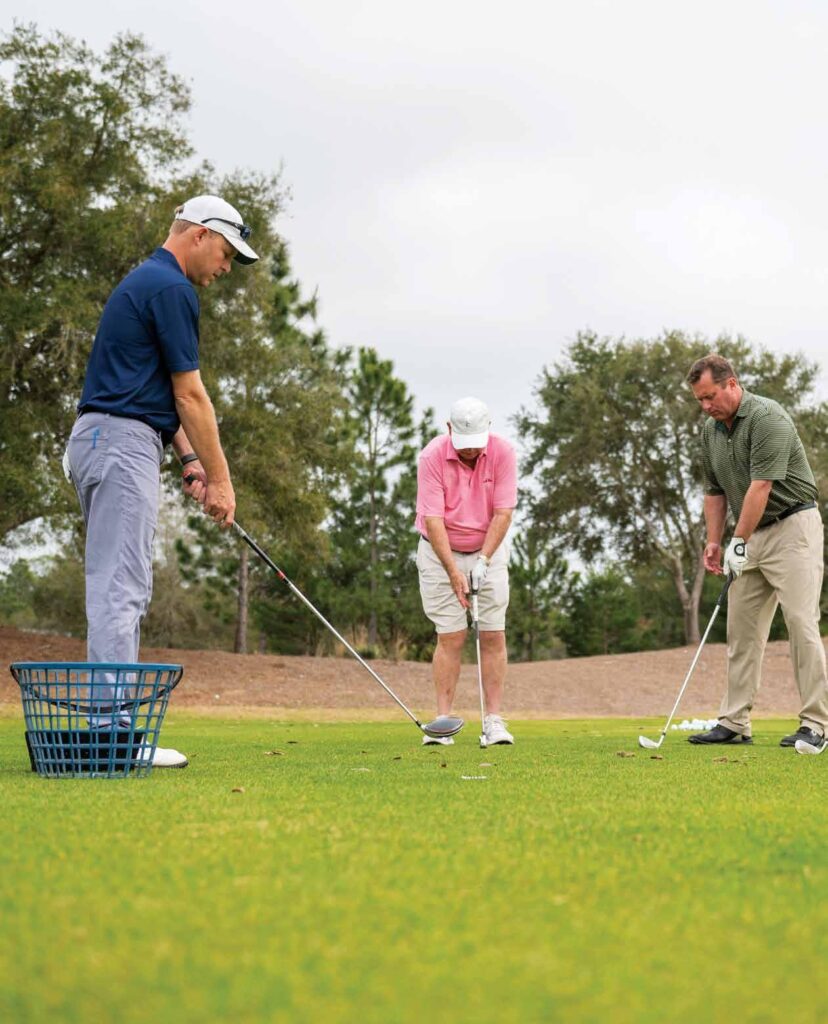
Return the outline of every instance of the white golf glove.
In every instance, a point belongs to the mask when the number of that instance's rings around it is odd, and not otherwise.
[[[487,576],[489,565],[489,559],[481,554],[478,558],[474,566],[471,571],[471,587],[472,591],[479,591]]]
[[[725,575],[733,574],[734,578],[738,578],[742,573],[748,561],[747,550],[747,543],[742,537],[733,537],[725,552],[723,567]]]

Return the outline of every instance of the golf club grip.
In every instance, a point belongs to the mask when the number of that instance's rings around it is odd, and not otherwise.
[[[730,572],[727,577],[716,603],[719,607],[723,605],[727,593],[735,578],[733,572]]]
[[[276,572],[279,577],[290,584],[290,582],[283,572],[267,554],[250,536],[240,525],[237,521],[234,521],[233,526],[242,538],[266,564]],[[304,600],[304,595],[300,595]]]

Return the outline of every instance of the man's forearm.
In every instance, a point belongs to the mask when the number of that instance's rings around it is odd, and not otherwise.
[[[425,516],[425,523],[429,542],[449,576],[456,569],[456,564],[453,557],[444,521],[441,517]]]
[[[508,532],[512,519],[512,509],[499,510],[495,509],[494,513],[481,548],[481,553],[489,560],[497,550]]]
[[[704,515],[707,532],[707,543],[720,545],[723,537],[727,513],[727,498],[723,495],[704,495]]]
[[[212,403],[205,391],[202,395],[176,396],[176,408],[187,438],[192,446],[192,450],[197,454],[210,483],[229,479],[229,469],[220,443],[217,423]]]
[[[734,536],[740,537],[747,541],[755,530],[759,523],[765,511],[772,487],[772,481],[756,480],[751,483],[745,495],[739,518],[734,532]]]
[[[179,427],[179,429],[173,437],[171,444],[176,455],[179,459],[183,456],[194,452],[194,450],[189,440],[183,427]]]

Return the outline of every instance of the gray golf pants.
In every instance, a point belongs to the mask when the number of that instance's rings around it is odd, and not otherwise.
[[[86,525],[85,569],[88,661],[134,663],[138,661],[141,622],[148,609],[152,591],[152,548],[157,522],[160,493],[160,466],[163,448],[159,433],[141,421],[90,411],[76,420],[67,448],[68,463]]]

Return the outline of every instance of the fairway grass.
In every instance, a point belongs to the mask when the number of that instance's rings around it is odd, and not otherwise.
[[[170,713],[161,741],[190,754],[191,767],[128,780],[45,780],[29,773],[20,718],[0,717],[0,1021],[11,1022],[183,1024],[215,1022],[439,1022],[814,1021],[822,1017],[821,990],[828,950],[828,827],[825,816],[828,757],[801,757],[776,745],[792,722],[757,721],[754,747],[697,748],[673,731],[655,758],[635,744],[642,727],[655,738],[662,722],[604,720],[512,723],[516,747],[479,750],[473,721],[450,747],[421,748],[415,728],[403,723],[295,723]]]

